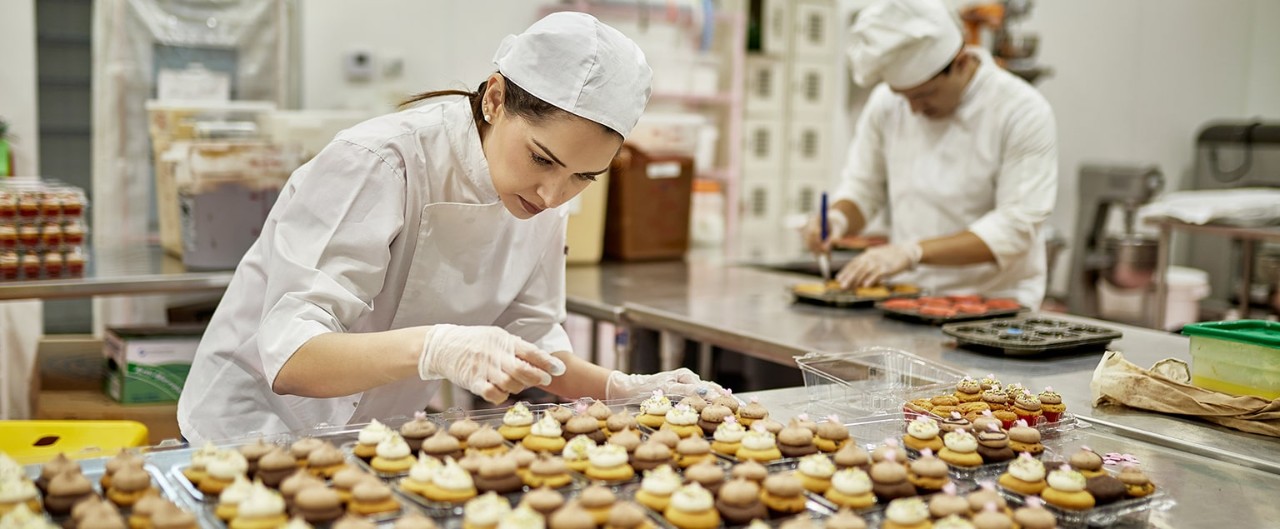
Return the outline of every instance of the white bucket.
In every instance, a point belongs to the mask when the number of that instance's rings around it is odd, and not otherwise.
[[[1199,302],[1210,294],[1210,290],[1208,273],[1202,270],[1191,268],[1173,266],[1168,269],[1166,277],[1167,286],[1166,309],[1164,317],[1164,325],[1167,330],[1177,329],[1189,323],[1199,322]]]

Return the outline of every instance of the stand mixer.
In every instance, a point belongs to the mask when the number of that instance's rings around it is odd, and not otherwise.
[[[1097,283],[1100,278],[1117,287],[1127,289],[1145,288],[1150,285],[1156,265],[1158,243],[1154,238],[1136,234],[1135,226],[1137,210],[1163,188],[1164,180],[1159,168],[1153,165],[1111,165],[1087,164],[1081,167],[1079,176],[1077,221],[1072,249],[1071,278],[1068,302],[1070,313],[1097,318],[1099,312]],[[1107,236],[1107,224],[1113,206],[1121,206],[1124,216],[1124,234]]]

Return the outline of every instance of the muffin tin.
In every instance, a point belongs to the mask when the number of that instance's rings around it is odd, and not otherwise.
[[[1005,298],[985,298],[981,296],[950,296],[946,297],[925,297],[884,301],[880,302],[875,305],[886,317],[916,323],[934,325],[1012,317],[1027,309],[1015,301]]]
[[[914,285],[906,284],[892,284],[882,286],[889,291],[886,295],[870,295],[865,291],[861,292],[830,288],[823,284],[807,283],[790,286],[790,291],[797,302],[831,307],[848,308],[861,308],[872,307],[877,302],[893,299],[912,298],[920,295],[920,288]]]
[[[1123,336],[1121,332],[1108,328],[1042,317],[948,324],[942,327],[943,333],[956,338],[958,346],[979,351],[1000,353],[1008,355],[1025,355],[1079,353],[1091,353],[1105,350],[1109,343]]]

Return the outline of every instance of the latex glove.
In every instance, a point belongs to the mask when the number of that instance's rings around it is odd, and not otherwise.
[[[725,391],[715,382],[701,380],[697,374],[686,368],[680,368],[675,370],[648,375],[626,374],[615,370],[609,376],[606,387],[606,400],[623,399],[650,394],[655,390],[661,390],[665,393],[685,396],[698,395],[717,395]]]
[[[805,244],[809,251],[815,254],[830,252],[832,241],[844,237],[848,229],[849,223],[847,216],[838,209],[828,208],[827,221],[829,231],[827,240],[821,239],[821,214],[814,215],[803,229],[803,236]]]
[[[552,377],[564,374],[566,367],[562,361],[498,327],[488,326],[463,326],[440,324],[431,327],[424,339],[424,348],[419,360],[419,376],[424,380],[446,379],[493,404],[504,402],[510,394],[518,393],[531,386],[544,386],[552,382]]]
[[[877,285],[887,278],[912,268],[919,264],[922,254],[922,248],[915,242],[902,244],[889,244],[868,249],[854,259],[840,271],[836,278],[844,289]]]

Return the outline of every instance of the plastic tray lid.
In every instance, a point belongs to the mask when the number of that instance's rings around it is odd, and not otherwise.
[[[795,359],[804,376],[804,381],[811,399],[835,398],[861,409],[875,409],[900,406],[908,394],[938,385],[950,385],[967,375],[963,372],[902,350],[886,347],[867,347],[847,352],[811,352]]]
[[[1207,337],[1272,348],[1280,349],[1280,323],[1262,320],[1237,320],[1235,321],[1224,321],[1189,324],[1183,327],[1182,333],[1189,336]]]

